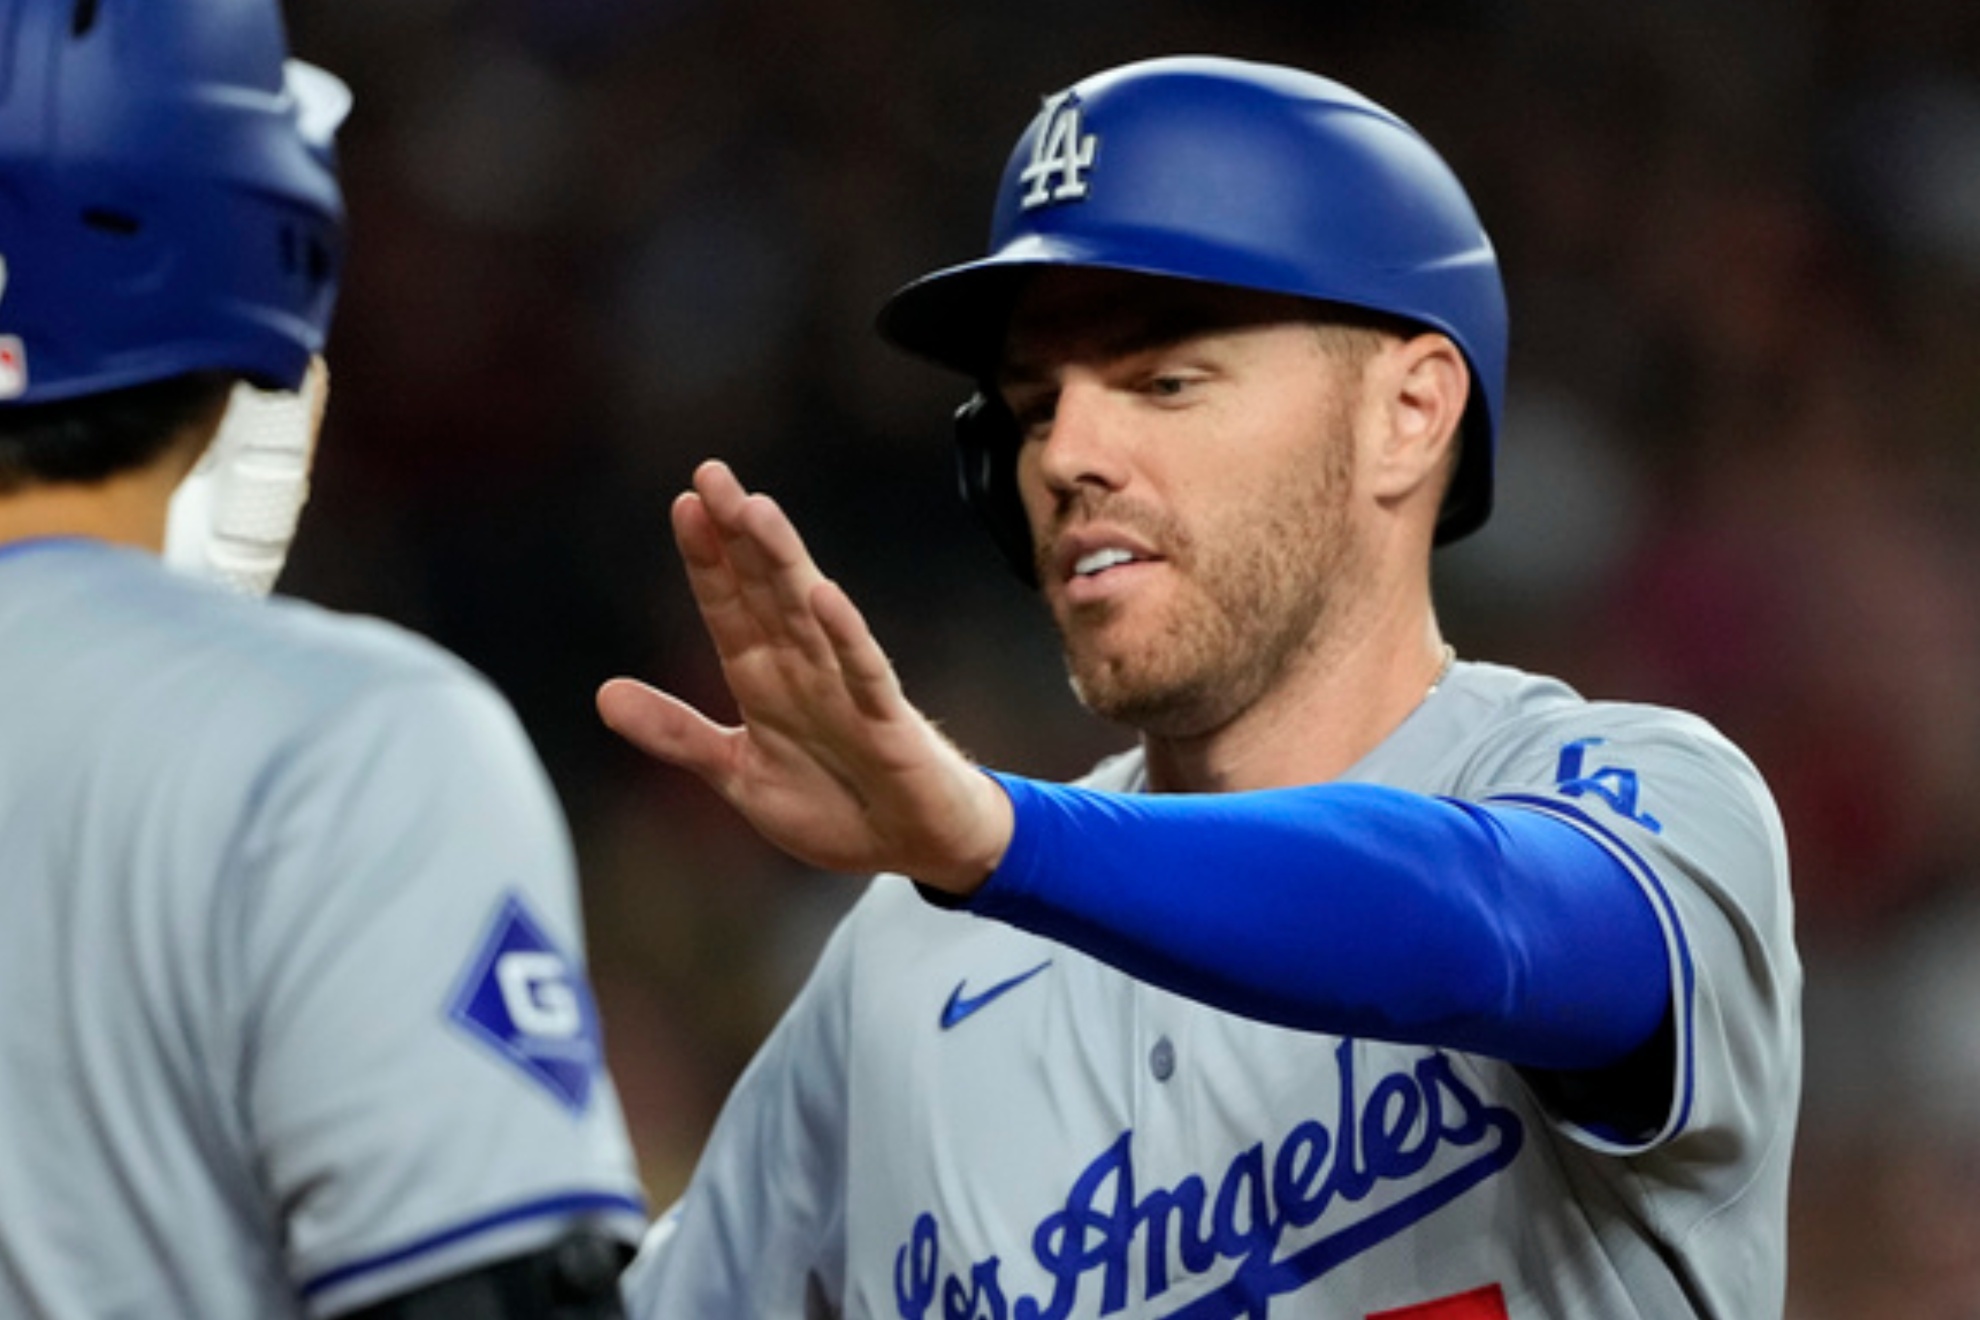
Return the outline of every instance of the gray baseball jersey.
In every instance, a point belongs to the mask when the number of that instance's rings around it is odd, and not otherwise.
[[[1566,1088],[1480,1055],[1287,1030],[1236,1017],[1135,981],[1068,947],[965,913],[937,910],[899,878],[879,878],[835,933],[809,982],[732,1093],[683,1200],[654,1228],[627,1277],[627,1297],[644,1320],[842,1316],[934,1320],[1063,1320],[1067,1317],[1292,1317],[1499,1320],[1778,1316],[1783,1308],[1785,1196],[1799,1085],[1799,985],[1783,841],[1771,799],[1750,763],[1700,720],[1661,709],[1585,702],[1563,685],[1500,667],[1465,664],[1348,777],[1391,786],[1554,813],[1597,838],[1637,876],[1663,924],[1672,977],[1675,1063],[1647,1130],[1624,1133],[1575,1108]],[[1138,753],[1104,765],[1089,783],[1132,792],[1142,787]]]
[[[0,1313],[10,1317],[241,1320],[333,1315],[554,1239],[582,1218],[632,1242],[644,1226],[640,1191],[585,981],[572,851],[551,790],[512,713],[487,684],[440,650],[385,624],[341,617],[294,602],[248,600],[171,574],[149,556],[82,540],[0,550],[0,893]]]

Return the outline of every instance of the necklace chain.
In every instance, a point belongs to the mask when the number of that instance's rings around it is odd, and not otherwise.
[[[1437,671],[1425,693],[1426,700],[1437,692],[1448,677],[1455,663],[1455,651],[1453,645],[1445,644],[1442,649],[1442,657]]]

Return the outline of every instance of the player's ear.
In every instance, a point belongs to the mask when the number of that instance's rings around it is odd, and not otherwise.
[[[1379,447],[1372,472],[1373,492],[1386,503],[1400,502],[1421,491],[1433,518],[1441,497],[1470,386],[1470,375],[1462,354],[1448,337],[1432,331],[1390,341],[1369,363],[1366,381],[1379,413]]]

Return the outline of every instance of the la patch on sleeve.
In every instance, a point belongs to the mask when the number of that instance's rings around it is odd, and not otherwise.
[[[575,963],[561,951],[518,896],[510,895],[503,903],[467,967],[448,1005],[449,1018],[543,1087],[574,1114],[584,1112],[600,1069],[601,1052],[596,1009],[587,983]]]

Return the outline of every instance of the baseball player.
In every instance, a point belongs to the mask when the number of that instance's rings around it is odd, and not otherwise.
[[[507,705],[466,665],[394,627],[261,598],[287,550],[321,411],[321,350],[340,274],[342,213],[332,142],[349,94],[333,76],[290,60],[276,0],[13,0],[0,8],[0,821],[0,1315],[23,1320],[323,1317],[446,1320],[621,1316],[615,1278],[646,1220],[587,985],[571,847],[544,773]],[[161,564],[167,541],[214,583]]]
[[[653,1230],[626,1279],[632,1313],[655,1320],[821,1316],[1011,1320],[1113,1316],[1506,1320],[1780,1316],[1783,1307],[1785,1199],[1799,1083],[1798,972],[1780,822],[1753,765],[1704,721],[1676,711],[1589,700],[1545,677],[1453,657],[1429,599],[1431,548],[1477,528],[1490,506],[1508,332],[1495,255],[1461,187],[1432,149],[1396,116],[1337,83],[1291,69],[1178,57],[1105,71],[1050,97],[1017,144],[999,187],[989,256],[909,284],[881,313],[886,337],[977,382],[958,420],[964,491],[1056,622],[1073,686],[1087,706],[1138,731],[1138,745],[1070,788],[977,769],[908,703],[861,617],[774,504],[711,462],[674,507],[674,534],[743,719],[732,728],[628,679],[600,691],[604,719],[650,753],[698,773],[772,841],[817,867],[881,870],[730,1097],[683,1199]]]

